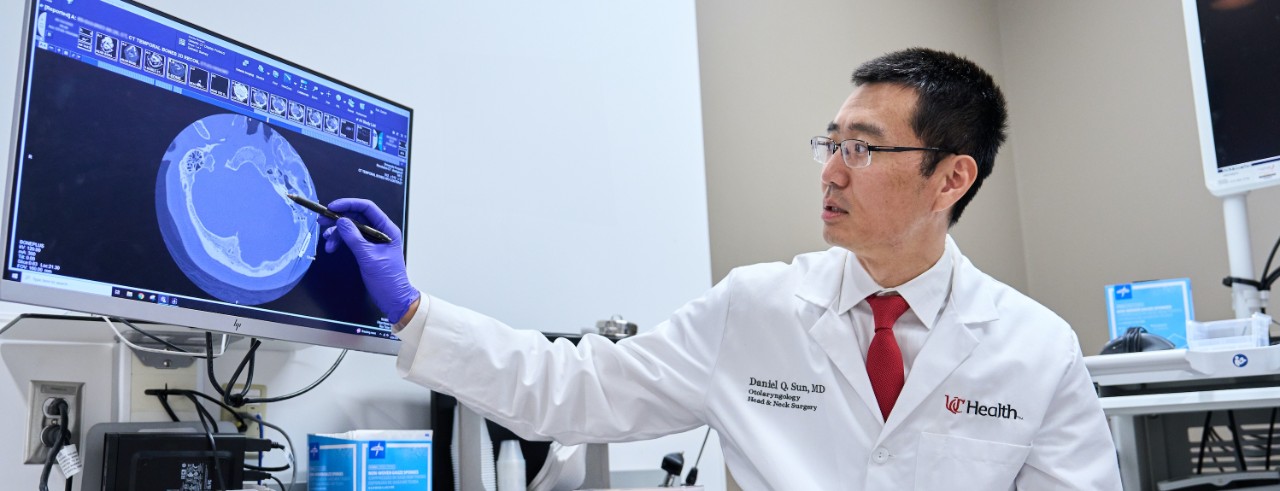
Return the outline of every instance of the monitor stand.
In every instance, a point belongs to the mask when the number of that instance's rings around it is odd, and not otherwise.
[[[101,316],[27,313],[22,313],[0,328],[0,336],[7,341],[84,343],[89,344],[109,344],[117,341],[116,332],[108,326]],[[202,352],[206,349],[204,332],[188,327],[142,321],[130,321],[154,336],[188,351]],[[197,358],[186,356],[178,356],[130,348],[144,366],[161,369],[182,368],[193,364]],[[163,350],[167,348],[164,344],[129,328],[117,322],[115,328],[128,344],[154,350]],[[240,338],[222,334],[223,340],[218,344],[223,349]]]
[[[1247,204],[1247,192],[1222,197],[1230,277],[1254,280],[1257,276],[1253,263]],[[1233,281],[1230,285],[1232,292],[1232,306],[1237,319],[1245,319],[1264,308],[1257,286]]]

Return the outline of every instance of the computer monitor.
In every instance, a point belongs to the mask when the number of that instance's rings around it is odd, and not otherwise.
[[[0,300],[267,338],[393,354],[398,344],[384,315],[370,301],[353,257],[347,248],[325,254],[316,215],[285,197],[295,193],[323,203],[342,196],[372,199],[404,230],[408,217],[411,109],[137,3],[114,0],[29,0],[0,236],[5,251]]]
[[[1182,0],[1205,185],[1214,195],[1222,197],[1280,184],[1280,99],[1280,91],[1276,91],[1276,81],[1280,79],[1280,40],[1275,19],[1280,18],[1280,1]]]

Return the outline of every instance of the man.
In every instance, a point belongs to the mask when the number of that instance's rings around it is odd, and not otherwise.
[[[570,443],[648,439],[708,424],[719,432],[728,468],[745,489],[866,490],[929,489],[1120,489],[1115,450],[1072,331],[1062,319],[1015,290],[980,272],[962,255],[947,233],[989,173],[1005,132],[1004,98],[989,75],[963,57],[925,49],[908,49],[870,61],[854,71],[854,89],[823,136],[810,141],[821,164],[823,237],[835,248],[796,257],[791,264],[760,264],[736,269],[700,299],[692,301],[654,329],[616,344],[589,336],[578,345],[547,342],[539,333],[513,330],[492,319],[417,292],[406,279],[396,227],[366,200],[337,200],[331,209],[361,215],[398,239],[388,246],[367,243],[348,219],[324,223],[327,251],[344,244],[353,249],[372,295],[391,320],[403,323],[399,372],[411,381],[445,392],[522,435],[547,437]]]

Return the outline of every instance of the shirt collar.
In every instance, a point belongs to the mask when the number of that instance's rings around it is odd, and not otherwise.
[[[955,264],[954,257],[957,247],[948,235],[943,253],[937,262],[922,274],[893,289],[906,299],[910,308],[927,328],[931,329],[936,321],[949,293],[953,269]],[[837,313],[844,314],[869,296],[887,289],[875,282],[861,265],[854,253],[846,255],[844,272]]]

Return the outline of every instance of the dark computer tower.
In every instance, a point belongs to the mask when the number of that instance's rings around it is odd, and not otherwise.
[[[103,452],[102,491],[202,491],[216,489],[238,489],[242,487],[246,438],[237,434],[213,434],[218,449],[213,451],[208,435],[203,433],[106,433]],[[220,482],[215,485],[215,468],[221,472]]]

